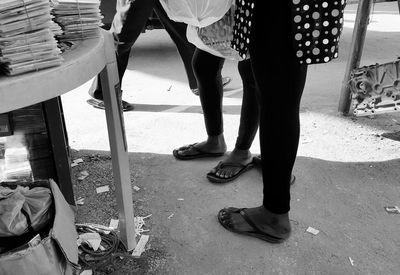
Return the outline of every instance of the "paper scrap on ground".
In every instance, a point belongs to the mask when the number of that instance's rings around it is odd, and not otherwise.
[[[103,186],[96,188],[96,192],[99,193],[108,192],[109,190],[109,186],[107,185],[105,186]]]
[[[84,161],[80,158],[78,159],[76,159],[72,161],[71,166],[71,167],[75,167],[76,166],[80,164],[78,163],[83,163]]]
[[[394,214],[400,214],[400,207],[396,206],[386,206],[385,209],[387,213]]]
[[[114,229],[115,231],[118,227],[119,221],[118,219],[111,219],[110,222],[109,227]]]
[[[80,172],[80,177],[79,175],[78,180],[82,180],[89,176],[89,173],[85,170]]]
[[[174,215],[174,213],[173,213],[167,217],[169,218],[167,219],[171,219]]]
[[[145,232],[149,232],[150,230],[141,228],[145,225],[144,219],[148,218],[153,214],[150,214],[144,217],[134,217],[135,232],[135,236],[139,236],[143,233]]]
[[[83,205],[84,203],[84,198],[79,198],[76,200],[76,204],[79,205]]]
[[[142,235],[140,239],[133,252],[132,251],[132,256],[136,257],[140,257],[143,252],[145,251],[145,247],[149,239],[149,235]]]
[[[183,198],[179,198],[176,200],[180,201],[184,201],[184,199]]]
[[[141,189],[139,187],[135,185],[134,187],[133,185],[133,188],[135,191],[139,191]]]
[[[80,234],[79,237],[80,242],[78,242],[78,245],[83,242],[84,242],[90,245],[93,249],[96,252],[99,247],[101,242],[101,238],[99,234],[100,233],[82,233],[84,234]]]
[[[310,143],[314,141],[311,139],[305,138],[307,139],[302,140],[302,142],[300,143],[305,144]]]
[[[314,235],[317,235],[320,231],[312,227],[308,227],[306,231],[306,232],[310,233]]]
[[[80,275],[92,275],[93,274],[92,270],[85,270],[81,272]]]
[[[349,256],[349,260],[352,266],[354,266],[354,260],[350,257]]]

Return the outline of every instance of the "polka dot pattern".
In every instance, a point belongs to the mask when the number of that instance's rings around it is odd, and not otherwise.
[[[343,15],[345,4],[345,0],[292,0],[292,21],[293,19],[292,31],[294,35],[294,44],[296,51],[296,55],[300,63],[307,64],[326,63],[338,57],[338,46],[339,40],[343,27]]]
[[[241,58],[245,59],[249,57],[248,50],[248,46],[250,43],[250,34],[251,26],[252,22],[251,22],[253,14],[254,6],[254,1],[244,0],[236,0],[235,20],[235,24],[233,30],[233,39],[231,43],[232,48],[238,51]]]
[[[290,0],[292,4],[292,33],[295,52],[298,59],[301,64],[309,64],[326,63],[338,57],[338,47],[339,39],[343,29],[343,16],[346,0]],[[235,23],[233,31],[233,39],[231,43],[231,47],[239,52],[239,55],[244,59],[249,57],[248,50],[248,46],[250,43],[250,34],[255,0],[236,0]]]

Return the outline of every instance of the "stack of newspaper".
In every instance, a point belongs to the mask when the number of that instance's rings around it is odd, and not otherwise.
[[[50,5],[48,0],[0,0],[0,69],[9,75],[14,75],[59,65],[62,63],[61,52],[57,46],[57,42],[50,28],[52,20],[50,12]]]
[[[102,24],[102,17],[100,10],[100,0],[57,0],[52,12],[55,16],[55,21],[60,24],[64,32],[62,35],[58,35],[57,38],[60,41],[71,41],[80,40],[98,37],[100,36],[100,27]]]

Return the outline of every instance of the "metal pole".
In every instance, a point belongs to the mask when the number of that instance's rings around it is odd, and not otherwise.
[[[120,236],[122,241],[126,246],[129,252],[136,247],[133,203],[131,181],[129,168],[129,162],[123,117],[123,114],[121,109],[119,80],[114,48],[114,41],[110,32],[101,30],[105,41],[105,55],[107,62],[105,68],[101,71],[100,76],[101,84],[103,88],[103,93],[106,117],[112,158],[113,176],[115,187],[115,191],[119,216],[119,220]]]
[[[400,0],[396,0],[398,1],[399,13],[400,11]]]
[[[342,84],[341,93],[340,97],[338,110],[341,114],[345,115],[349,112],[350,102],[350,90],[347,84],[350,79],[352,70],[359,67],[366,34],[367,28],[369,21],[369,17],[373,1],[374,0],[359,0],[356,18],[353,33],[350,51],[344,78]]]

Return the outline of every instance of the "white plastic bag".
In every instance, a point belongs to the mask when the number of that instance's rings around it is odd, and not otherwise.
[[[28,228],[31,226],[34,231],[37,232],[51,221],[54,214],[53,210],[51,207],[53,203],[50,189],[43,187],[37,187],[30,189],[26,187],[19,186],[15,189],[11,189],[7,187],[0,186],[0,237],[18,236],[28,232]],[[29,216],[29,223],[28,220],[23,211]]]
[[[240,61],[244,59],[238,54],[238,52],[231,47],[231,42],[233,39],[233,29],[235,21],[235,5],[232,5],[230,10],[219,20],[212,24],[208,26],[201,28],[194,26],[187,26],[187,38],[189,42],[193,44],[198,48],[202,50],[223,58],[228,59]]]
[[[204,27],[209,25],[217,21],[222,18],[231,7],[233,0],[160,0],[160,2],[170,19],[179,22],[183,22],[189,25],[200,27]]]

